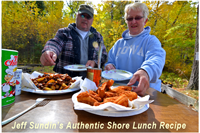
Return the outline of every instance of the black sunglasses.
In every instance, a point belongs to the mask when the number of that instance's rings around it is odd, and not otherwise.
[[[128,21],[132,21],[134,18],[136,21],[141,19],[145,17],[138,16],[140,17],[134,17],[136,18],[131,17],[126,19]]]
[[[89,20],[93,17],[88,16],[90,15],[84,14],[80,14],[81,18],[85,18]]]

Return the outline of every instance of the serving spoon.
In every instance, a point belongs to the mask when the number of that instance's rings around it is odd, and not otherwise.
[[[101,62],[102,52],[102,48],[103,42],[101,40],[101,44],[100,42],[99,46],[98,59],[98,68],[99,70],[101,66]]]

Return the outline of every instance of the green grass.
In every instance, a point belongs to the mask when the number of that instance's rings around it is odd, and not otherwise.
[[[35,71],[42,73],[46,72],[49,73],[55,73],[53,70],[54,66],[44,66],[40,67],[33,67],[32,70]]]
[[[164,83],[168,84],[172,84],[174,86],[172,87],[179,88],[183,88],[187,87],[189,81],[188,80],[188,79],[180,77],[178,74],[166,72],[163,72],[160,78]]]
[[[189,82],[189,79],[187,79],[183,77],[182,77],[179,75],[174,73],[164,72],[163,72],[160,78],[164,83],[165,84],[172,84],[173,86],[172,88],[184,94],[194,98],[198,100],[199,94],[198,96],[199,92],[198,90],[187,90],[185,89],[187,86]]]

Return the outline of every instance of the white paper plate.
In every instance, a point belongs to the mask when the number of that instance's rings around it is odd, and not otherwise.
[[[147,105],[144,105],[144,107],[138,110],[128,111],[109,111],[95,110],[84,110],[84,111],[94,114],[102,116],[113,117],[126,117],[140,114],[144,112],[149,108],[149,104],[145,104]]]
[[[70,89],[62,90],[56,90],[48,91],[40,90],[32,89],[27,87],[23,87],[25,88],[22,88],[22,91],[33,93],[44,95],[57,95],[73,92],[81,89],[80,88],[80,87]]]
[[[145,104],[140,106],[138,109],[124,110],[123,109],[121,110],[116,111],[113,107],[114,106],[107,108],[107,107],[105,108],[110,110],[101,110],[106,107],[104,107],[100,110],[94,109],[95,110],[88,109],[91,108],[87,106],[91,106],[84,103],[78,103],[78,105],[77,107],[77,102],[78,102],[77,99],[78,94],[82,93],[81,92],[81,91],[78,92],[74,94],[73,93],[72,100],[74,104],[74,109],[79,110],[83,110],[90,113],[97,115],[111,117],[126,117],[140,114],[144,112],[149,109],[149,104]],[[116,84],[117,86],[119,85],[124,85],[122,84]],[[115,88],[116,86],[114,85],[115,86],[111,86]],[[138,98],[141,98],[139,95]],[[147,98],[149,99],[149,97],[144,97]]]
[[[122,81],[131,79],[133,75],[132,73],[124,70],[114,69],[107,71],[103,71],[102,73],[102,77],[108,79],[113,79],[115,81]]]
[[[149,104],[146,104],[142,106],[138,109],[135,109],[123,111],[114,111],[98,110],[93,110],[83,109],[84,111],[97,115],[111,117],[126,117],[140,114],[144,112],[149,108]],[[77,95],[82,92],[78,92],[76,93],[72,96],[72,100],[73,102],[77,101]],[[84,104],[86,103],[82,103],[80,104]]]
[[[75,65],[70,65],[64,66],[64,69],[72,71],[87,71],[87,67],[84,66],[86,65],[81,65],[73,64]],[[93,68],[91,67],[89,66],[89,68]]]

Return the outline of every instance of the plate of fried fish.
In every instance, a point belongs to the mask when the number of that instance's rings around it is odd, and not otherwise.
[[[74,104],[74,109],[79,110],[83,110],[93,114],[104,116],[113,117],[123,117],[135,115],[139,114],[145,111],[149,108],[149,103],[153,102],[153,100],[149,100],[149,95],[142,97],[138,96],[137,93],[133,92],[131,86],[119,85],[114,84],[113,85],[114,81],[112,79],[108,81],[103,83],[100,87],[96,87],[96,89],[87,88],[92,86],[90,83],[86,82],[88,84],[82,84],[81,87],[81,91],[77,93],[76,93],[72,96],[72,100]]]

